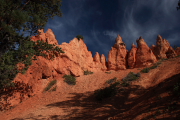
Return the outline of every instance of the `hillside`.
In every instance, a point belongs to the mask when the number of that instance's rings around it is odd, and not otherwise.
[[[116,96],[105,99],[99,102],[94,98],[94,91],[101,88],[106,85],[105,82],[110,79],[116,77],[121,80],[130,72],[137,73],[144,68],[126,69],[127,70],[110,71],[109,74],[105,72],[101,71],[95,73],[90,75],[83,75],[77,78],[77,84],[73,86],[66,84],[63,80],[62,76],[60,74],[57,78],[57,87],[56,91],[50,92],[44,92],[29,98],[10,110],[6,111],[0,113],[0,118],[3,120],[77,120],[110,120],[111,119],[124,120],[176,120],[180,118],[180,100],[179,96],[174,94],[175,84],[180,90],[180,86],[177,86],[180,79],[180,57],[176,57],[178,58],[173,58],[162,61],[158,68],[152,69],[147,73],[141,73],[141,77],[137,80],[133,81],[128,87],[122,87]]]
[[[50,28],[45,34],[43,30],[39,30],[40,34],[32,37],[31,40],[35,41],[40,40],[56,46],[61,47],[64,53],[53,53],[54,57],[50,54],[47,53],[47,59],[37,55],[37,60],[33,60],[32,64],[24,74],[20,73],[13,79],[14,87],[5,88],[0,91],[0,118],[4,120],[13,120],[30,119],[34,120],[41,119],[63,120],[84,119],[94,120],[115,119],[135,120],[146,119],[175,119],[178,117],[179,109],[179,99],[180,83],[178,83],[180,71],[180,58],[177,56],[180,55],[180,46],[175,50],[171,46],[168,40],[164,39],[158,34],[156,44],[150,48],[142,37],[140,37],[136,40],[137,46],[133,44],[130,51],[126,50],[126,45],[119,34],[117,37],[114,46],[112,46],[108,56],[108,61],[103,54],[101,56],[97,51],[94,57],[91,51],[89,51],[84,39],[75,38],[68,43],[63,43],[59,45],[52,30]],[[23,69],[23,64],[19,63],[18,65],[18,69]],[[72,82],[76,78],[77,83]],[[85,75],[85,74],[92,73],[94,74]],[[70,83],[74,85],[68,85],[67,83]],[[68,80],[63,80],[68,77]]]

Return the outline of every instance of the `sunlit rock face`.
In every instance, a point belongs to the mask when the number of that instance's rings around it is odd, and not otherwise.
[[[169,42],[167,41],[169,40],[163,39],[159,34],[157,37],[156,45],[152,46],[152,50],[158,60],[160,59],[167,58],[172,58],[176,56],[177,56],[177,55],[173,48],[171,47]]]
[[[117,37],[114,45],[111,49],[108,56],[108,70],[123,70],[127,68],[127,52],[129,51],[127,51],[125,43],[122,41],[122,37],[119,35]]]
[[[39,35],[34,36],[31,38],[33,42],[34,41],[40,40],[46,42],[50,44],[53,44],[62,48],[62,50],[66,53],[63,53],[55,54],[55,58],[50,60],[51,56],[47,57],[49,58],[47,59],[40,56],[37,57],[37,60],[31,62],[33,62],[33,63],[26,72],[27,73],[23,74],[19,73],[14,80],[15,84],[16,82],[20,88],[15,88],[16,90],[9,90],[13,93],[9,96],[6,96],[8,103],[6,103],[6,100],[2,99],[0,102],[0,104],[3,104],[7,109],[7,106],[13,106],[18,104],[29,97],[43,92],[44,89],[47,85],[49,81],[56,79],[60,76],[62,77],[62,76],[66,74],[68,75],[72,75],[77,77],[83,75],[86,70],[94,72],[101,71],[105,71],[107,70],[106,63],[106,59],[104,55],[103,54],[101,55],[97,52],[93,59],[92,54],[92,53],[88,50],[86,45],[82,39],[78,40],[79,39],[75,38],[68,43],[63,43],[59,45],[52,30],[48,29],[48,30],[45,34],[43,30],[39,30]],[[19,64],[18,63],[18,68],[22,70],[23,65]]]
[[[157,62],[157,60],[151,49],[150,49],[142,37],[141,37],[136,41],[138,46],[136,53],[136,58],[135,67],[141,67],[148,66],[156,62]]]
[[[128,60],[127,58],[128,64],[128,68],[134,68],[135,67],[136,59],[136,55],[137,49],[136,45],[132,44],[131,50],[129,51],[128,56]]]
[[[68,43],[63,43],[59,45],[52,30],[48,28],[48,30],[45,34],[43,30],[39,30],[39,35],[34,36],[31,38],[33,42],[34,41],[40,40],[57,46],[62,48],[65,53],[55,54],[55,58],[53,60],[49,55],[47,59],[40,56],[37,57],[37,60],[32,61],[33,63],[26,72],[25,74],[19,73],[14,80],[15,84],[15,88],[10,89],[4,91],[10,93],[2,95],[0,101],[0,105],[5,107],[2,109],[7,109],[18,104],[24,100],[32,96],[43,92],[44,88],[48,85],[49,81],[56,79],[62,78],[63,75],[72,75],[77,77],[84,75],[84,71],[89,71],[96,72],[110,70],[124,70],[129,68],[133,69],[134,68],[145,67],[150,65],[154,63],[158,60],[162,58],[170,58],[180,55],[180,48],[177,48],[175,52],[167,40],[163,39],[160,35],[157,38],[156,45],[153,45],[151,50],[141,36],[137,41],[137,47],[133,43],[131,49],[128,53],[128,51],[125,44],[122,40],[122,38],[119,34],[117,37],[114,45],[109,52],[108,59],[107,63],[106,58],[103,54],[101,56],[97,51],[94,57],[92,57],[92,52],[88,50],[84,40],[75,38]],[[24,65],[22,64],[16,64],[19,70],[23,69]]]
[[[58,41],[57,41],[53,32],[51,29],[48,29],[46,33],[45,34],[43,29],[38,31],[39,33],[39,35],[33,36],[31,39],[34,41],[40,40],[49,43],[47,44],[51,44],[58,45]]]

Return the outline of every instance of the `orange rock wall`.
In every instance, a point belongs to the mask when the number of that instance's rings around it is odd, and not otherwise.
[[[158,36],[156,45],[153,45],[151,50],[141,36],[137,41],[137,48],[133,43],[132,48],[128,53],[128,51],[125,44],[122,40],[122,38],[119,34],[116,40],[114,45],[109,52],[108,59],[107,63],[106,58],[103,54],[101,56],[97,51],[94,57],[92,57],[92,53],[88,49],[86,45],[82,39],[78,40],[79,39],[75,38],[68,43],[63,43],[59,45],[52,30],[48,28],[48,30],[45,34],[43,30],[39,30],[40,34],[31,38],[34,41],[41,40],[47,42],[47,43],[56,45],[62,48],[65,53],[56,54],[56,57],[52,60],[46,59],[42,57],[37,57],[37,60],[33,61],[33,64],[29,68],[25,74],[18,74],[14,80],[14,82],[18,85],[11,93],[9,98],[6,94],[4,98],[1,97],[0,105],[2,104],[6,106],[13,106],[25,99],[36,94],[42,93],[44,89],[50,81],[62,76],[65,74],[70,74],[75,76],[79,76],[83,75],[86,70],[94,72],[100,71],[113,70],[122,70],[130,68],[145,67],[150,65],[154,63],[158,60],[162,58],[170,58],[180,55],[179,48],[174,51],[167,40],[164,39],[160,36]],[[20,70],[24,66],[19,64],[18,66]]]

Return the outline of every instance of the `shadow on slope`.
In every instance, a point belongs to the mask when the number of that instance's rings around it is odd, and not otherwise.
[[[140,120],[138,119],[147,120],[151,119],[162,120],[176,120],[180,119],[180,96],[175,95],[173,91],[174,87],[175,84],[179,82],[180,82],[180,74],[177,74],[165,80],[157,85],[146,90],[146,92],[140,96],[134,99],[134,103],[137,103],[137,105],[133,106],[132,105],[130,110],[123,111],[126,113],[117,115],[115,116],[119,119],[130,120],[135,119]]]
[[[132,85],[128,87],[121,88],[119,92],[119,94],[114,97],[106,99],[100,102],[98,102],[95,100],[93,92],[81,93],[70,93],[74,95],[70,100],[49,104],[46,106],[48,110],[49,109],[56,107],[63,110],[65,114],[66,115],[54,115],[48,116],[48,118],[48,119],[53,120],[108,120],[108,118],[113,117],[113,119],[121,120],[134,120],[132,119],[141,120],[155,119],[158,120],[167,120],[171,119],[171,120],[180,118],[180,101],[179,97],[172,94],[172,91],[174,87],[175,83],[177,83],[180,78],[180,74],[177,74],[165,80],[159,84],[151,88],[147,89],[142,88],[139,86]],[[47,115],[46,117],[45,114],[43,118],[43,116],[35,116],[28,118],[24,118],[26,119],[39,120],[43,120],[47,119]],[[17,119],[12,119],[15,120],[23,120],[19,118],[15,118]]]

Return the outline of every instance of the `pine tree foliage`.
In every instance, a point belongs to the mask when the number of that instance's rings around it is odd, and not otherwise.
[[[39,29],[43,29],[49,19],[54,17],[55,16],[61,16],[62,14],[60,8],[61,4],[61,0],[0,0],[0,55],[0,89],[10,86],[12,83],[11,81],[15,78],[16,74],[23,71],[18,71],[17,66],[18,63],[23,63],[26,67],[22,70],[27,70],[30,64],[31,66],[32,62],[32,59],[36,56],[42,56],[46,57],[47,55],[44,53],[56,53],[54,52],[62,53],[63,51],[59,48],[54,45],[51,45],[41,41],[34,42],[30,40],[30,36],[35,35],[37,35]]]

